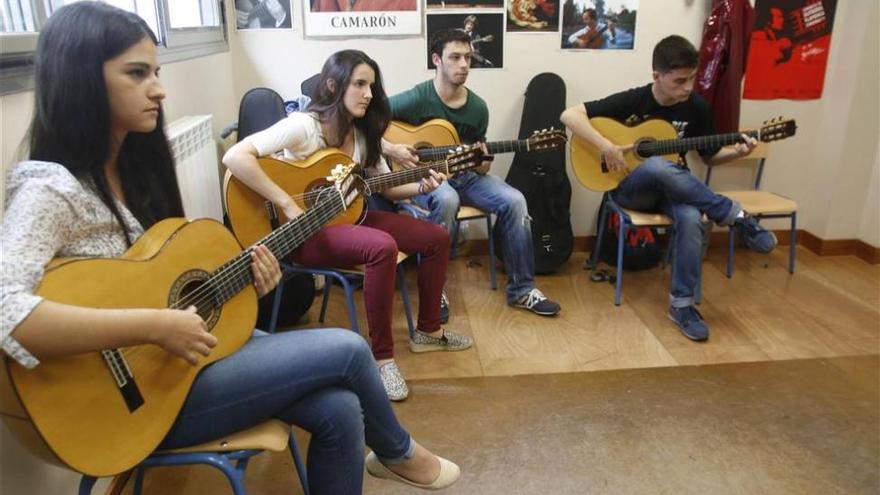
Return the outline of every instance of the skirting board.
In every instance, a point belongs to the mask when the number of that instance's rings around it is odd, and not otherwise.
[[[840,239],[824,240],[807,231],[799,229],[797,233],[798,244],[821,256],[852,255],[872,264],[880,264],[880,248],[876,247],[857,239]],[[488,254],[488,243],[486,239],[475,239],[462,242],[457,251],[457,255],[483,255]],[[575,236],[574,251],[590,252],[595,242],[596,235]],[[710,246],[717,249],[724,249],[727,245],[727,232],[719,230],[712,233]],[[774,230],[780,245],[786,246],[790,244],[790,231],[786,229]]]

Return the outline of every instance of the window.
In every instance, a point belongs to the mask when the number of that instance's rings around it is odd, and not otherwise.
[[[103,2],[136,14],[143,18],[160,40],[159,60],[163,63],[206,55],[227,50],[222,0],[102,0]],[[32,88],[33,58],[40,27],[55,11],[64,6],[82,0],[0,0],[0,95]]]

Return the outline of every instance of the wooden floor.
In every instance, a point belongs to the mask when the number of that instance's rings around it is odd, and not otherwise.
[[[669,269],[625,273],[622,306],[613,306],[614,287],[608,283],[592,283],[582,268],[586,253],[576,253],[559,273],[538,278],[538,287],[564,307],[561,314],[550,319],[505,306],[503,271],[499,273],[499,290],[488,289],[487,257],[462,257],[450,263],[448,285],[452,314],[448,328],[475,337],[474,349],[455,353],[411,354],[407,348],[407,333],[399,293],[395,301],[395,356],[411,386],[411,397],[397,409],[408,428],[431,445],[467,463],[469,448],[459,452],[454,449],[474,440],[473,449],[485,448],[483,440],[449,439],[433,426],[435,419],[416,412],[427,404],[440,386],[447,395],[459,382],[464,386],[485,387],[486,394],[500,385],[472,381],[484,377],[545,374],[548,381],[571,380],[571,387],[609,382],[635,390],[642,381],[680,372],[672,367],[880,354],[880,268],[850,256],[820,257],[805,249],[798,249],[796,274],[787,273],[787,250],[781,249],[767,257],[738,250],[735,276],[729,280],[724,274],[725,258],[723,252],[710,252],[704,267],[702,312],[712,332],[708,343],[695,343],[684,338],[666,316]],[[229,494],[222,476],[206,467],[159,469],[147,477],[146,493]],[[256,457],[248,471],[248,486],[252,493],[299,493],[288,454],[280,453]],[[855,416],[842,413],[832,404],[802,425],[808,432],[819,418],[829,418],[846,430],[858,418],[865,426],[863,436],[876,430],[876,403],[865,402],[855,386],[836,399],[830,391],[848,388],[844,380],[814,392],[831,402],[840,401],[864,408]],[[682,466],[694,460],[688,450],[686,424],[659,442],[681,451],[681,457],[658,463],[656,470],[668,473],[665,462]],[[310,312],[310,326],[349,326],[340,289],[334,290],[328,322],[317,324],[318,298]],[[447,493],[490,493],[480,481],[485,474],[479,462],[467,466],[468,480]],[[763,403],[781,393],[726,403],[722,392],[715,407],[721,421],[732,421],[725,412],[754,400]],[[631,478],[630,466],[639,459],[622,458],[603,475],[619,481]],[[869,483],[876,479],[877,444],[869,441],[864,446]],[[393,484],[367,479],[365,493],[408,492]],[[583,417],[568,418],[575,425],[604,412],[618,395],[609,389],[606,406],[583,411]],[[732,366],[719,376],[747,383],[754,372]],[[626,369],[646,374],[627,385],[605,371]],[[855,371],[861,381],[876,388],[876,376],[869,376],[877,365],[875,360]],[[650,418],[654,411],[673,406],[665,392],[656,396],[656,404],[638,413]],[[691,471],[685,468],[667,493],[685,493]],[[509,434],[483,421],[482,433],[498,441]],[[418,298],[414,267],[409,267],[408,286],[416,308]],[[846,442],[821,446],[846,459]],[[360,292],[355,295],[362,329],[367,326]],[[543,493],[532,480],[534,490],[510,487],[505,493]],[[818,378],[827,364],[821,360],[808,366]],[[582,433],[559,431],[554,444]],[[698,469],[710,483],[718,481],[704,466]],[[612,444],[599,440],[594,447],[600,454]],[[620,428],[609,420],[609,443]],[[705,378],[693,374],[692,381],[709,380],[715,371],[709,369]],[[530,436],[516,448],[532,451]],[[764,389],[744,383],[742,393]],[[621,484],[617,493],[640,493]],[[796,411],[804,406],[793,400],[786,408]],[[586,402],[569,398],[565,409]],[[438,408],[438,415],[445,418],[454,413]],[[731,488],[716,493],[749,493]],[[593,493],[612,493],[593,485]],[[616,452],[630,452],[638,442],[633,444]],[[797,381],[792,390],[810,386]],[[769,457],[777,447],[767,444]],[[629,410],[641,403],[619,406]],[[502,457],[509,467],[515,459]],[[800,493],[798,488],[777,493]],[[576,489],[557,493],[585,493]],[[737,438],[735,430],[725,443]],[[749,480],[750,467],[741,479]],[[540,380],[534,393],[541,394]],[[790,369],[785,376],[798,377]]]
[[[456,353],[413,354],[408,351],[406,325],[399,293],[395,301],[395,336],[396,358],[407,379],[446,378],[572,372],[875,354],[880,353],[880,265],[871,265],[853,256],[820,257],[805,249],[798,249],[795,275],[787,272],[787,249],[780,249],[767,256],[738,249],[733,279],[725,277],[726,253],[709,251],[703,272],[703,301],[699,308],[711,330],[709,342],[695,343],[685,338],[667,317],[669,268],[624,273],[622,306],[613,306],[614,285],[590,282],[582,265],[588,254],[576,252],[558,274],[537,277],[537,285],[545,294],[560,303],[563,311],[556,317],[542,317],[505,305],[505,276],[499,271],[499,290],[489,290],[487,256],[457,258],[450,263],[447,287],[451,305],[451,318],[446,327],[474,337],[475,349]],[[340,289],[333,293],[327,325],[348,326]],[[416,308],[418,296],[414,267],[409,268],[408,291]],[[356,296],[361,327],[366,328],[362,297]],[[316,318],[320,300],[315,301],[308,326],[320,326]]]

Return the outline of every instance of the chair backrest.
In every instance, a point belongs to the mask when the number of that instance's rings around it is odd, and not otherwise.
[[[252,89],[245,93],[240,102],[238,122],[238,136],[236,140],[240,141],[249,135],[267,128],[286,117],[284,102],[280,95],[272,89],[260,87]]]
[[[727,163],[725,165],[735,164],[747,162],[753,162],[757,164],[757,172],[755,178],[754,189],[758,190],[760,187],[764,166],[769,153],[769,143],[759,141],[755,149],[750,154]],[[707,164],[705,179],[704,183],[708,186],[710,182],[714,166]]]
[[[311,98],[314,98],[314,93],[316,89],[319,82],[320,73],[312,76],[305,80],[301,84],[301,93]]]

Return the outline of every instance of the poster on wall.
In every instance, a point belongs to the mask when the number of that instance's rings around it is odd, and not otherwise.
[[[439,9],[454,9],[458,10],[463,9],[489,9],[502,8],[504,4],[504,0],[453,0],[449,1],[443,0],[426,0],[428,10]]]
[[[507,32],[559,32],[559,0],[507,0]]]
[[[756,21],[751,35],[746,68],[743,98],[760,100],[781,98],[799,100],[820,98],[822,94],[835,10],[837,0],[757,0],[755,7]]]
[[[594,49],[623,49],[630,50],[634,48],[636,17],[639,0],[565,0],[562,7],[562,13],[561,48],[569,50]]]
[[[428,44],[434,33],[443,29],[462,29],[470,36],[472,50],[470,68],[476,68],[494,69],[503,68],[503,49],[504,19],[503,13],[487,13],[469,14],[465,13],[453,14],[427,14],[426,26],[427,32],[426,39]],[[434,69],[429,46],[426,47],[428,69]]]
[[[287,29],[292,27],[291,7],[290,0],[235,0],[236,30]]]
[[[422,31],[422,0],[304,0],[304,27],[306,36],[333,37],[419,35]]]

